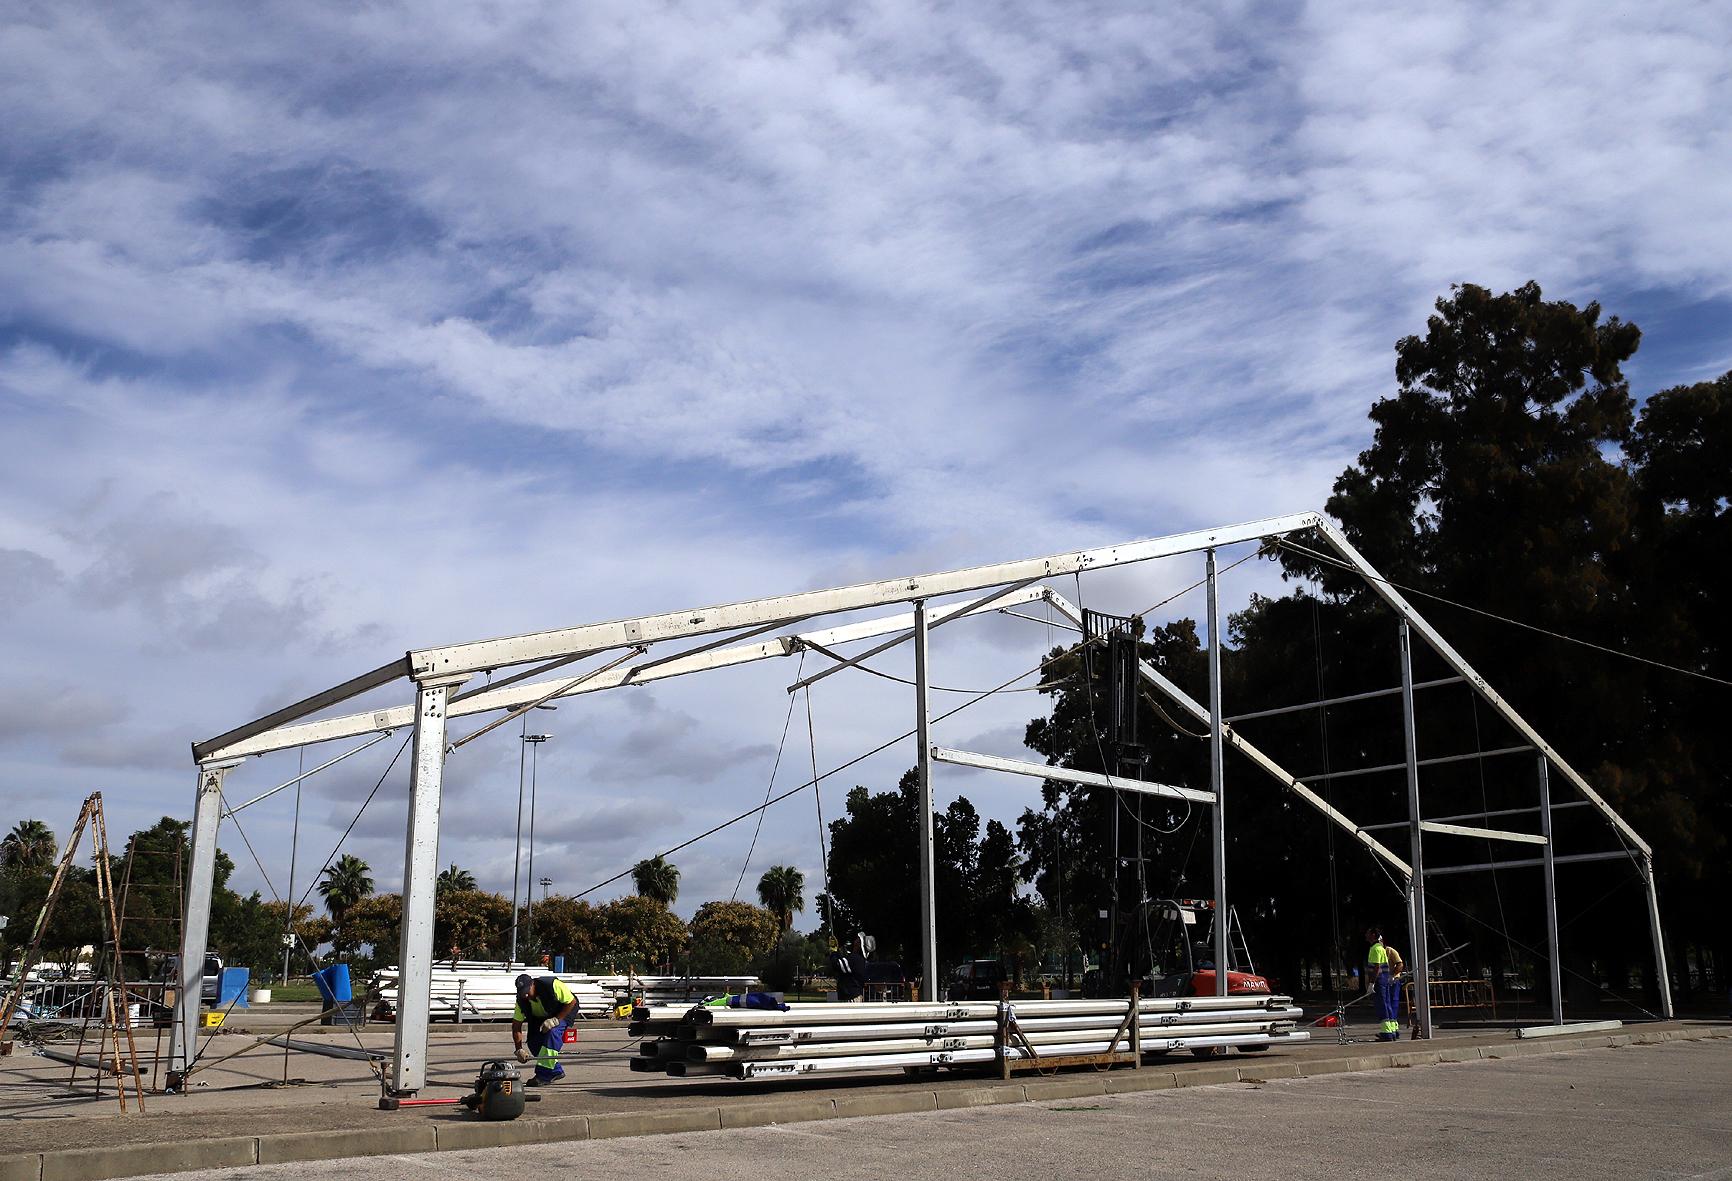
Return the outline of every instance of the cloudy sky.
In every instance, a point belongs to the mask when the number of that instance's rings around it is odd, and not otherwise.
[[[1712,3],[1427,5],[1420,16],[1378,4],[894,4],[95,5],[20,1],[0,25],[0,434],[0,827],[36,815],[64,833],[85,793],[102,790],[117,833],[191,809],[190,743],[419,647],[1048,552],[1321,506],[1333,477],[1370,439],[1364,410],[1392,387],[1392,347],[1456,281],[1601,302],[1646,332],[1633,378],[1640,393],[1732,369],[1732,16]],[[792,660],[579,700],[542,715],[535,874],[577,891],[762,799],[787,715]],[[512,725],[452,756],[441,856],[510,889],[519,745]],[[912,724],[908,689],[845,673],[812,693],[817,765],[833,766]],[[955,687],[990,685],[1034,664],[1051,635],[1043,625],[999,617],[937,633],[935,673]],[[394,738],[308,782],[302,805],[299,887],[323,861],[400,745]],[[242,886],[286,890],[292,792],[242,815],[264,871],[225,828]],[[349,838],[385,889],[400,884],[406,757]],[[747,824],[682,852],[681,911],[733,891],[752,833]],[[1012,753],[1038,697],[998,696],[943,725],[940,741]],[[1089,605],[1141,609],[1198,577],[1200,558],[1083,581]],[[820,878],[811,795],[772,811],[751,864],[791,862]],[[1008,819],[1034,798],[1034,783],[947,772],[938,789]],[[887,788],[914,757],[907,743],[829,786],[831,813],[851,782]],[[296,774],[294,753],[248,762],[230,788],[251,795]],[[801,702],[778,783],[811,766]],[[1269,579],[1251,564],[1228,579],[1229,605]]]

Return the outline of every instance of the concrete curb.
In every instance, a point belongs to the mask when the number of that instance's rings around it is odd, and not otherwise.
[[[0,1155],[0,1181],[100,1181],[143,1174],[240,1167],[250,1165],[483,1148],[759,1126],[816,1120],[951,1110],[1006,1103],[1041,1102],[1184,1087],[1267,1082],[1391,1068],[1536,1057],[1585,1050],[1732,1037],[1732,1025],[1644,1032],[1639,1026],[1622,1033],[1503,1043],[1492,1046],[1394,1050],[1329,1058],[1253,1060],[1173,1071],[1157,1067],[923,1091],[892,1091],[835,1096],[787,1096],[754,1103],[524,1119],[507,1123],[435,1122],[356,1130],[306,1132]]]

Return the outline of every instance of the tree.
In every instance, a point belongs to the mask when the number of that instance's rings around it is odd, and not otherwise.
[[[640,972],[650,972],[660,969],[685,947],[688,928],[659,900],[641,895],[628,895],[608,903],[600,909],[602,927],[607,940],[606,953],[620,969],[631,967]]]
[[[922,952],[918,887],[918,776],[913,768],[903,775],[895,791],[873,794],[861,785],[849,790],[843,816],[831,823],[830,886],[837,903],[838,936],[844,938],[858,932],[870,933],[878,940],[877,958],[918,965]],[[1001,920],[1015,905],[994,892],[990,901],[980,893],[983,847],[992,843],[995,873],[1015,857],[1008,849],[1009,831],[989,823],[986,843],[980,840],[980,816],[966,797],[959,797],[934,816],[935,887],[941,913],[937,931],[941,965],[990,951],[997,936],[982,925],[988,915]],[[1004,882],[1001,874],[993,878],[993,892]]]
[[[511,920],[511,902],[502,895],[473,889],[449,888],[435,896],[435,949],[456,948],[465,959],[502,959],[508,939]]]
[[[369,894],[353,903],[345,911],[338,948],[351,952],[365,946],[370,948],[370,960],[376,965],[395,962],[400,944],[402,900],[399,893]]]
[[[473,874],[453,863],[439,873],[436,882],[436,894],[441,895],[450,891],[473,891],[478,887]]]
[[[49,870],[55,863],[59,851],[55,835],[45,822],[33,818],[17,822],[4,838],[0,838],[0,869],[25,872]]]
[[[678,894],[679,869],[659,854],[651,858],[640,861],[632,868],[632,876],[637,894],[671,907]]]
[[[368,864],[353,855],[345,854],[324,869],[318,889],[331,916],[337,939],[352,949],[355,943],[344,928],[346,913],[356,904],[371,894],[374,885]]]
[[[741,901],[711,901],[699,906],[689,925],[690,943],[690,968],[694,973],[732,975],[747,972],[756,958],[771,950],[784,928],[780,919],[769,910]]]
[[[560,955],[577,965],[587,966],[604,953],[607,943],[600,909],[583,900],[560,895],[552,895],[535,904],[533,911],[533,937],[538,948],[552,955]]]
[[[805,904],[803,893],[805,885],[804,875],[795,867],[777,864],[765,872],[758,882],[757,892],[761,902],[777,919],[779,930],[784,932],[791,929],[794,913],[803,911]]]

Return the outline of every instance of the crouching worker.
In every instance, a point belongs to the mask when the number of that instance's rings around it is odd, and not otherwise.
[[[535,1062],[534,1077],[526,1086],[546,1086],[565,1077],[559,1059],[567,1023],[577,1007],[576,995],[563,982],[551,975],[533,977],[526,973],[516,977],[516,1005],[511,1026],[516,1059],[521,1063]]]

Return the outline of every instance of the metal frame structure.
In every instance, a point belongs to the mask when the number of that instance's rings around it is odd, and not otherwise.
[[[885,636],[868,655],[913,641],[920,808],[923,980],[929,1000],[938,990],[932,832],[934,762],[1089,782],[1076,772],[938,748],[931,741],[929,631],[954,620],[1043,601],[1081,628],[1082,612],[1040,581],[1202,551],[1207,555],[1209,634],[1209,704],[1202,706],[1145,660],[1137,668],[1143,681],[1209,727],[1211,791],[1203,792],[1112,777],[1112,787],[1184,798],[1211,806],[1216,905],[1225,909],[1225,751],[1229,746],[1344,831],[1408,884],[1409,905],[1423,915],[1424,874],[1418,833],[1449,831],[1419,816],[1411,722],[1408,747],[1411,865],[1237,733],[1222,714],[1221,638],[1215,550],[1314,530],[1422,639],[1538,752],[1542,766],[1554,770],[1634,848],[1645,880],[1665,1017],[1672,1015],[1649,846],[1573,768],[1394,590],[1325,517],[1309,512],[1054,555],[408,652],[402,658],[192,747],[199,769],[181,958],[180,1003],[171,1044],[171,1070],[183,1072],[196,1055],[198,994],[207,938],[217,831],[225,778],[247,756],[414,726],[399,955],[400,998],[389,1087],[397,1095],[414,1094],[426,1084],[427,1009],[407,998],[428,995],[433,954],[433,917],[442,775],[447,754],[470,738],[554,699],[725,668]],[[334,717],[314,716],[402,678],[414,682],[416,699],[409,704]],[[765,633],[826,616],[895,604],[910,604],[912,612],[768,638]],[[505,715],[453,743],[446,732],[454,718],[501,712]],[[574,677],[537,679],[548,672],[599,655],[608,662]],[[934,615],[932,600],[972,592],[984,596]],[[729,633],[633,664],[652,648]],[[471,677],[503,670],[506,674],[485,687],[461,691]],[[1413,685],[1404,659],[1403,710],[1411,720]],[[1416,930],[1417,961],[1424,964],[1423,923]],[[1568,859],[1552,857],[1549,840],[1542,837],[1548,866]],[[1549,933],[1556,964],[1555,920]]]

